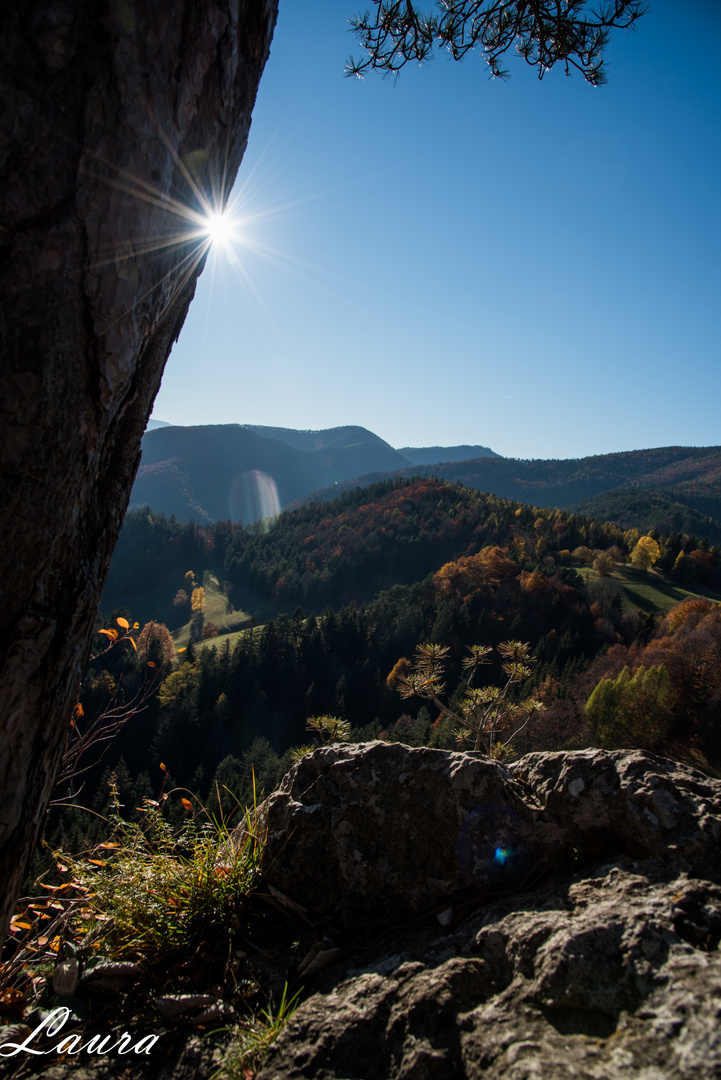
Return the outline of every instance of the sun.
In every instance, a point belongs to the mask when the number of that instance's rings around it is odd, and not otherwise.
[[[229,246],[236,237],[236,223],[229,213],[221,213],[211,212],[205,219],[203,226],[204,231],[210,244],[221,246]]]

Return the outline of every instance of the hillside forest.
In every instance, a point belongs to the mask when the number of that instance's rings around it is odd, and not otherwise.
[[[471,645],[491,647],[479,684],[503,685],[501,643],[515,640],[530,645],[529,676],[510,691],[518,703],[531,695],[543,707],[512,741],[500,730],[495,751],[507,761],[528,751],[595,746],[642,746],[717,773],[721,766],[721,551],[703,535],[645,533],[558,509],[536,508],[433,477],[384,481],[282,514],[271,524],[184,523],[145,508],[128,513],[110,570],[95,645],[68,738],[69,762],[50,809],[43,848],[36,855],[30,877],[53,868],[52,850],[81,851],[99,837],[112,790],[129,818],[141,813],[141,802],[181,788],[198,796],[213,811],[230,817],[276,784],[291,762],[291,750],[318,740],[306,727],[309,717],[334,716],[349,726],[351,740],[383,739],[444,748],[456,747],[455,723],[425,696],[401,696],[402,682],[426,642],[447,646],[442,700],[457,709],[468,683],[463,663]],[[95,732],[80,762],[71,752],[86,731]],[[170,817],[183,818],[180,794],[163,802]]]

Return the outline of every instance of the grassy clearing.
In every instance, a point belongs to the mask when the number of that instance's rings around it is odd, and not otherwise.
[[[687,588],[667,580],[656,571],[640,571],[628,565],[618,565],[610,577],[621,586],[624,610],[630,612],[639,609],[647,613],[660,611],[665,613],[685,599],[702,597],[721,602],[721,593],[698,586]],[[598,579],[591,566],[574,567],[586,579]]]
[[[227,598],[221,589],[216,576],[206,574],[204,587],[206,601],[205,622],[217,624],[219,631],[218,636],[195,643],[195,650],[228,644],[232,649],[242,635],[260,628],[263,623],[277,614],[276,608],[266,599],[249,592],[246,597],[246,610],[230,609]],[[170,633],[177,649],[186,648],[190,641],[190,621]]]
[[[205,622],[217,624],[219,631],[219,637],[210,641],[217,643],[222,635],[224,641],[227,635],[232,635],[237,641],[237,636],[251,625],[252,615],[247,611],[230,608],[227,598],[220,588],[217,578],[212,575],[205,575]],[[187,647],[190,641],[190,620],[187,623],[171,632],[177,649]]]
[[[239,630],[228,633],[222,633],[215,637],[203,640],[195,643],[194,648],[196,651],[214,647],[228,644],[232,650],[242,636],[260,629],[262,627],[252,627],[246,625]]]

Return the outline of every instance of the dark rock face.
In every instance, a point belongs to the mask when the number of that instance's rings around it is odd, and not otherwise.
[[[168,354],[182,326],[207,250],[194,234],[198,212],[216,195],[222,201],[230,190],[246,145],[257,87],[269,50],[278,0],[27,0],[0,4],[0,575],[3,583],[0,621],[0,940],[10,917],[55,780],[110,561],[139,462],[141,440]]]
[[[302,759],[260,811],[268,829],[265,880],[298,903],[355,931],[352,954],[305,984],[311,994],[285,1029],[260,1075],[263,1080],[302,1077],[371,1080],[464,1077],[492,1080],[631,1077],[652,1080],[721,1076],[721,1036],[717,1018],[721,981],[718,945],[721,934],[721,782],[669,761],[636,751],[531,754],[508,770],[478,756],[374,743],[363,746],[331,747]],[[383,945],[364,950],[360,925],[386,923]],[[435,910],[450,926],[445,930],[431,914]]]

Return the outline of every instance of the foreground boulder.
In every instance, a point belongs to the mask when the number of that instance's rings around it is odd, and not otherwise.
[[[672,874],[682,870],[721,881],[721,784],[694,770],[640,751],[589,751],[529,754],[509,769],[481,755],[375,742],[327,747],[301,759],[260,809],[260,832],[267,836],[264,857],[265,881],[314,914],[330,914],[347,926],[400,920],[448,907],[459,893],[464,902],[483,902],[506,890],[529,886],[549,871],[563,869],[574,860],[623,855],[668,864]]]
[[[281,1035],[258,1079],[445,1080],[449,1077],[519,1080],[538,1078],[678,1080],[721,1075],[721,965],[717,948],[721,934],[721,783],[684,766],[636,751],[531,754],[507,769],[479,756],[373,743],[361,746],[331,747],[302,759],[261,809],[267,832],[265,882],[316,917],[328,916],[354,946],[318,976],[301,979],[310,995]]]

